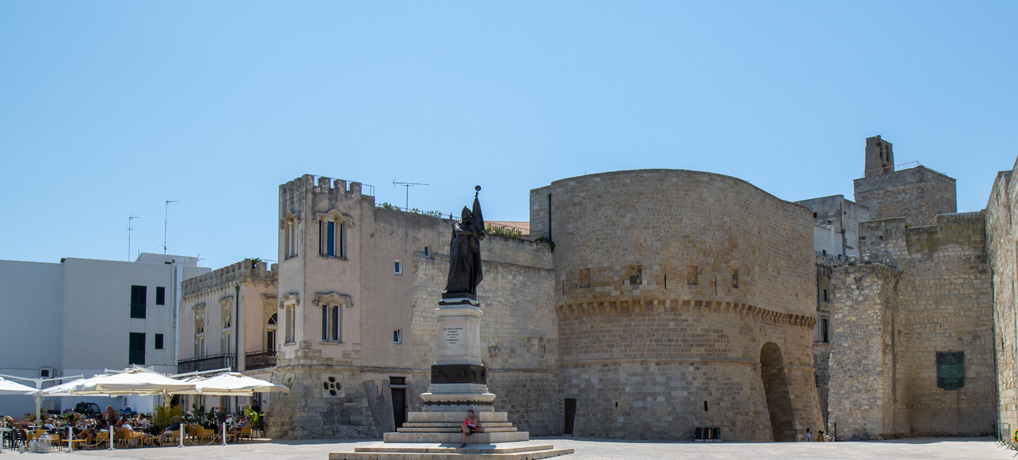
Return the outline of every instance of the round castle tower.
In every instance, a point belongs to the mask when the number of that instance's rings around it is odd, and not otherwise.
[[[607,173],[560,180],[532,192],[532,223],[548,223],[555,244],[556,308],[559,322],[560,356],[559,389],[565,401],[565,429],[579,436],[689,440],[699,427],[720,427],[722,439],[742,441],[792,441],[808,427],[823,430],[814,376],[811,348],[815,308],[815,258],[812,241],[812,217],[807,208],[777,198],[741,180],[716,174],[679,170],[644,170]]]

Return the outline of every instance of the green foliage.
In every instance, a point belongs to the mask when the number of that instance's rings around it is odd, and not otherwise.
[[[263,420],[263,414],[255,410],[249,406],[245,406],[245,416],[249,419],[252,427],[257,428],[261,428]]]
[[[489,224],[486,224],[485,229],[485,233],[492,235],[502,236],[509,238],[524,239],[525,235],[523,233],[520,229],[509,227],[493,227]]]
[[[399,210],[400,208],[390,203],[386,202],[383,202],[377,206],[379,207],[388,210]]]
[[[183,416],[183,409],[179,406],[172,406],[160,405],[155,408],[155,413],[153,419],[153,423],[160,428],[168,427],[173,421],[174,416]]]

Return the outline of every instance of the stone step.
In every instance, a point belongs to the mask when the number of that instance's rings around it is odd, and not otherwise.
[[[452,422],[463,423],[466,417],[465,412],[410,412],[408,415],[408,422]],[[479,421],[483,424],[491,422],[508,422],[508,417],[506,412],[477,412],[476,415]]]
[[[462,433],[462,430],[458,426],[450,427],[407,427],[406,426],[396,429],[400,433],[426,433],[430,432],[439,433]],[[495,427],[485,426],[483,432],[491,433],[492,432],[513,432],[517,431],[517,428],[512,426],[504,427]]]
[[[472,443],[461,449],[457,442],[440,444],[433,443],[396,445],[388,444],[380,444],[355,448],[354,453],[329,453],[329,460],[380,460],[399,459],[432,460],[447,459],[454,456],[463,460],[481,459],[520,460],[541,459],[574,453],[572,449],[555,449],[552,445],[526,442],[516,442],[493,444],[480,444]]]
[[[433,427],[439,427],[444,428],[448,427],[459,428],[463,423],[449,422],[407,422],[402,425],[404,427],[418,428]],[[509,427],[513,424],[509,422],[490,422],[488,423],[483,423],[481,428],[498,427]]]
[[[462,432],[390,432],[383,435],[383,441],[387,443],[455,443],[457,446],[462,440]],[[529,441],[529,432],[521,431],[512,431],[510,432],[483,432],[470,435],[467,439],[469,443],[480,443],[485,444],[505,442]]]

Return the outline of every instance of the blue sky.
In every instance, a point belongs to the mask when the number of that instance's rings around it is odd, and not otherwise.
[[[392,186],[393,180],[431,184],[410,189],[410,206],[449,213],[470,202],[473,184],[481,184],[486,219],[528,220],[528,190],[565,177],[622,169],[665,168],[704,170],[739,177],[789,201],[838,193],[852,198],[852,180],[862,175],[864,138],[879,134],[893,143],[896,162],[918,161],[957,179],[959,211],[983,209],[995,172],[1013,167],[1018,147],[1018,2],[565,2],[92,2],[0,1],[0,153],[2,157],[0,259],[56,262],[61,257],[127,259],[127,217],[135,214],[132,251],[162,251],[164,201],[170,198],[168,251],[201,257],[203,266],[219,267],[247,257],[276,259],[277,186],[306,172],[374,184],[377,200],[403,205],[405,189]]]

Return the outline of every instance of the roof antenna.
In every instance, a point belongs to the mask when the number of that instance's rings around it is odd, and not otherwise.
[[[165,200],[164,221],[164,254],[168,253],[167,252],[167,231],[168,223],[167,225],[168,219],[168,208],[171,203],[175,203],[179,201],[173,200]]]
[[[422,183],[402,182],[397,182],[394,177],[393,186],[404,186],[406,189],[406,199],[405,206],[404,210],[408,212],[410,209],[408,205],[409,199],[409,188],[413,186],[427,186],[431,184]]]
[[[135,219],[139,219],[141,217],[133,216],[129,216],[129,223],[127,231],[128,233],[128,259],[126,260],[130,261],[131,245],[131,232],[134,228],[131,225],[133,220]]]

